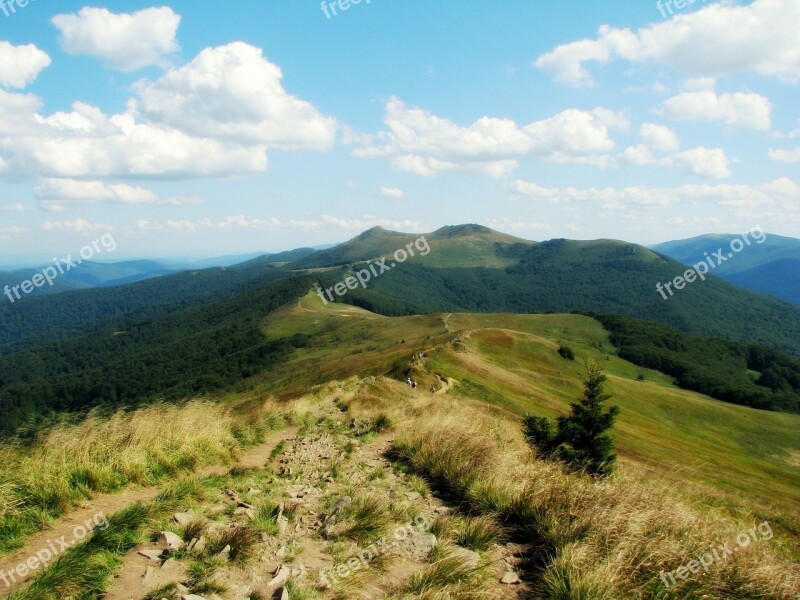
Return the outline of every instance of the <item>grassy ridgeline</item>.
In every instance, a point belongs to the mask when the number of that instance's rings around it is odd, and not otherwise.
[[[79,502],[98,492],[114,492],[130,484],[147,485],[157,483],[182,472],[192,472],[201,466],[232,461],[239,449],[260,442],[268,430],[280,426],[285,419],[278,411],[265,403],[217,404],[201,400],[179,405],[158,404],[130,412],[120,411],[108,418],[92,415],[78,424],[59,425],[40,433],[36,442],[29,446],[7,445],[0,447],[0,552],[19,547],[24,537],[36,532]]]
[[[727,541],[733,548],[738,534],[757,525],[757,518],[743,510],[737,518],[713,511],[705,503],[645,474],[638,464],[625,460],[612,480],[601,482],[566,472],[557,464],[536,459],[523,440],[519,423],[479,406],[449,405],[429,401],[424,407],[418,402],[400,428],[401,433],[395,445],[396,455],[439,489],[462,501],[472,515],[495,515],[521,542],[534,543],[534,557],[542,566],[538,575],[541,597],[609,599],[647,597],[715,598],[719,597],[793,599],[800,588],[800,572],[788,538],[776,532],[770,541],[754,542],[724,562],[715,562],[708,570],[666,588],[659,574],[675,570],[709,549]]]

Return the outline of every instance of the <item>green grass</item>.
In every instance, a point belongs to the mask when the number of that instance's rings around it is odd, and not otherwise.
[[[451,333],[446,332],[442,315],[388,318],[343,304],[324,304],[311,292],[298,304],[274,312],[263,326],[274,336],[283,337],[297,330],[315,336],[314,346],[296,351],[290,360],[272,373],[269,381],[256,379],[259,389],[275,391],[281,398],[305,394],[310,385],[386,373],[410,362],[411,353],[428,351],[427,371],[441,373],[459,383],[449,397],[464,402],[482,401],[505,414],[523,417],[527,412],[553,417],[568,413],[570,403],[580,395],[582,360],[593,357],[605,370],[609,378],[608,387],[621,411],[613,432],[620,457],[650,465],[658,476],[675,481],[675,485],[698,485],[718,495],[731,497],[732,508],[740,501],[752,506],[762,506],[765,514],[776,517],[781,513],[800,514],[800,468],[792,463],[791,453],[800,453],[800,416],[755,410],[721,402],[676,387],[669,376],[619,359],[601,324],[586,316],[557,314],[535,315],[454,313],[449,319]],[[466,352],[455,352],[446,344],[461,331],[474,332],[462,342]],[[577,360],[567,362],[556,352],[561,344],[572,347]],[[798,518],[788,516],[790,527],[800,532]]]

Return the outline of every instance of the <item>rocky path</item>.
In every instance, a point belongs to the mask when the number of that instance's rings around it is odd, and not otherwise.
[[[128,553],[107,600],[170,599],[242,600],[272,598],[332,598],[364,599],[414,597],[412,588],[447,560],[459,574],[481,572],[481,598],[523,598],[524,588],[508,573],[515,571],[514,547],[497,544],[479,552],[454,544],[452,530],[464,525],[468,519],[431,493],[425,482],[388,458],[393,435],[375,431],[371,421],[352,418],[332,396],[314,407],[314,423],[299,435],[288,437],[271,460],[231,472],[206,504],[191,506],[164,525],[165,532],[154,531],[152,540]]]
[[[84,503],[81,507],[64,515],[53,526],[26,539],[24,546],[10,554],[0,557],[0,573],[9,573],[41,551],[54,547],[61,552],[78,541],[77,537],[82,537],[82,532],[78,529],[76,537],[76,528],[81,528],[92,529],[102,524],[104,519],[134,503],[153,501],[163,489],[163,485],[133,489],[116,494],[101,494]],[[294,428],[274,433],[262,444],[249,450],[241,459],[240,464],[247,466],[263,465],[274,448],[285,439],[294,435],[298,429]],[[0,599],[5,597],[31,579],[36,573],[32,572],[24,576],[17,575],[10,586],[0,586]],[[201,469],[196,475],[202,477],[216,475],[223,475],[228,472],[230,467],[216,465]]]

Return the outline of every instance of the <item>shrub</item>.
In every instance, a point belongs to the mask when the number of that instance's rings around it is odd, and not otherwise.
[[[558,352],[562,357],[568,360],[575,360],[575,355],[573,350],[568,346],[564,345],[560,345]]]

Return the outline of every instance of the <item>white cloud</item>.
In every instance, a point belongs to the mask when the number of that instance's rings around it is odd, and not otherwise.
[[[788,150],[780,149],[770,149],[769,154],[770,158],[776,161],[790,163],[800,163],[800,147]]]
[[[558,162],[596,162],[597,156],[614,148],[614,142],[609,136],[609,128],[623,129],[630,126],[625,116],[600,107],[589,112],[575,109],[569,109],[549,118],[521,126],[509,119],[484,116],[468,126],[463,126],[419,108],[408,108],[399,98],[393,98],[386,104],[384,121],[389,129],[372,136],[362,136],[348,132],[346,140],[357,145],[353,155],[364,158],[390,157],[394,168],[426,176],[431,176],[448,171],[476,172],[496,177],[505,177],[517,167],[517,159],[529,157]]]
[[[576,86],[593,85],[593,79],[586,67],[587,62],[607,63],[617,58],[635,63],[665,64],[680,73],[698,77],[720,77],[738,73],[757,73],[791,83],[800,83],[800,52],[796,51],[800,43],[800,3],[795,0],[756,0],[747,5],[722,2],[709,5],[695,12],[679,14],[672,18],[634,31],[602,25],[596,39],[584,39],[561,45],[537,58],[535,66],[552,74],[557,80]]]
[[[28,231],[26,228],[17,226],[11,226],[9,227],[0,227],[0,240],[9,240],[20,237],[24,236]]]
[[[771,112],[772,106],[769,100],[763,96],[753,93],[738,93],[718,95],[712,91],[682,93],[666,100],[658,112],[667,118],[679,121],[699,121],[722,122],[728,125],[763,131],[769,131],[771,124]]]
[[[663,151],[676,151],[679,147],[679,140],[677,135],[673,130],[668,127],[650,123],[645,123],[641,125],[639,133],[643,144],[648,148]]]
[[[800,185],[787,178],[780,178],[768,183],[759,185],[736,184],[691,184],[668,188],[654,188],[642,186],[595,188],[549,188],[530,182],[519,180],[513,182],[511,189],[521,196],[534,200],[552,203],[594,203],[605,209],[623,210],[640,207],[674,207],[682,204],[689,208],[698,204],[728,207],[738,216],[758,218],[759,214],[781,222],[791,215],[798,215],[792,219],[800,222]]]
[[[149,204],[180,206],[199,203],[200,198],[173,196],[161,199],[154,191],[142,187],[125,184],[107,184],[101,181],[46,178],[41,180],[34,191],[42,209],[54,212],[63,212],[69,209],[95,203],[122,204],[130,205]]]
[[[0,84],[4,87],[22,89],[34,81],[42,70],[52,64],[49,56],[32,44],[15,46],[6,41],[0,41]]]
[[[35,191],[37,198],[45,200],[74,200],[88,202],[108,201],[127,204],[155,203],[159,197],[152,191],[139,187],[135,187],[124,184],[109,185],[99,181],[87,181],[67,179],[45,179],[40,182]]]
[[[677,166],[681,167],[688,172],[703,177],[722,179],[732,176],[729,168],[730,160],[722,149],[718,148],[711,148],[699,147],[677,153],[668,158],[662,160],[662,163],[669,166]]]
[[[180,50],[175,36],[181,19],[170,7],[150,8],[133,13],[114,14],[103,8],[84,7],[76,14],[61,14],[53,17],[52,22],[60,32],[59,43],[64,50],[72,55],[85,54],[101,60],[116,70],[128,72],[152,65],[166,66],[165,56]]]
[[[552,231],[554,228],[552,224],[545,222],[525,221],[518,219],[502,218],[500,219],[493,219],[488,222],[487,226],[493,229],[506,232],[513,231],[517,233],[535,231]]]
[[[170,220],[166,222],[166,227],[169,229],[181,231],[187,231],[193,233],[197,233],[197,227],[194,223],[185,220],[175,221]]]
[[[93,222],[80,218],[70,221],[46,221],[41,224],[41,228],[46,231],[67,231],[80,233],[84,232],[101,231],[109,232],[115,230],[112,226],[100,223]]]
[[[189,64],[169,71],[155,82],[139,84],[138,93],[140,100],[134,105],[148,121],[176,128],[193,136],[223,139],[245,144],[262,144],[283,149],[303,149],[325,151],[333,146],[336,129],[336,121],[319,113],[313,105],[286,92],[281,83],[283,74],[280,68],[264,58],[262,50],[241,42],[237,42],[225,46],[205,49]]]
[[[24,212],[28,209],[21,203],[11,203],[13,204],[8,204],[4,206],[0,207],[0,211],[5,212]]]
[[[267,151],[271,148],[326,150],[334,143],[336,124],[334,120],[320,115],[312,105],[286,92],[280,85],[280,70],[263,59],[260,50],[243,44],[203,51],[203,59],[167,73],[160,80],[140,84],[139,89],[146,101],[130,101],[126,112],[106,116],[98,107],[75,101],[71,111],[40,115],[42,101],[32,95],[0,91],[0,135],[0,173],[71,179],[97,179],[134,176],[160,178],[218,177],[264,171],[268,164]],[[192,76],[202,80],[192,92]],[[181,110],[172,110],[166,106],[173,101]],[[220,67],[219,60],[228,61],[228,68]]]
[[[398,188],[381,187],[380,192],[383,196],[390,198],[398,200],[404,198],[404,191]]]
[[[283,220],[273,217],[266,218],[250,217],[241,214],[226,217],[220,220],[205,218],[194,221],[183,220],[179,221],[167,221],[163,223],[155,223],[145,219],[137,219],[136,228],[141,231],[169,229],[191,233],[198,233],[204,230],[212,230],[226,232],[243,230],[294,231],[304,232],[330,230],[358,233],[376,226],[403,231],[424,231],[425,227],[421,222],[410,220],[396,220],[386,219],[372,215],[365,215],[360,219],[348,219],[326,214],[312,220]]]
[[[648,146],[644,144],[639,145],[626,148],[623,153],[622,160],[625,164],[637,165],[639,166],[652,164],[656,161]]]

